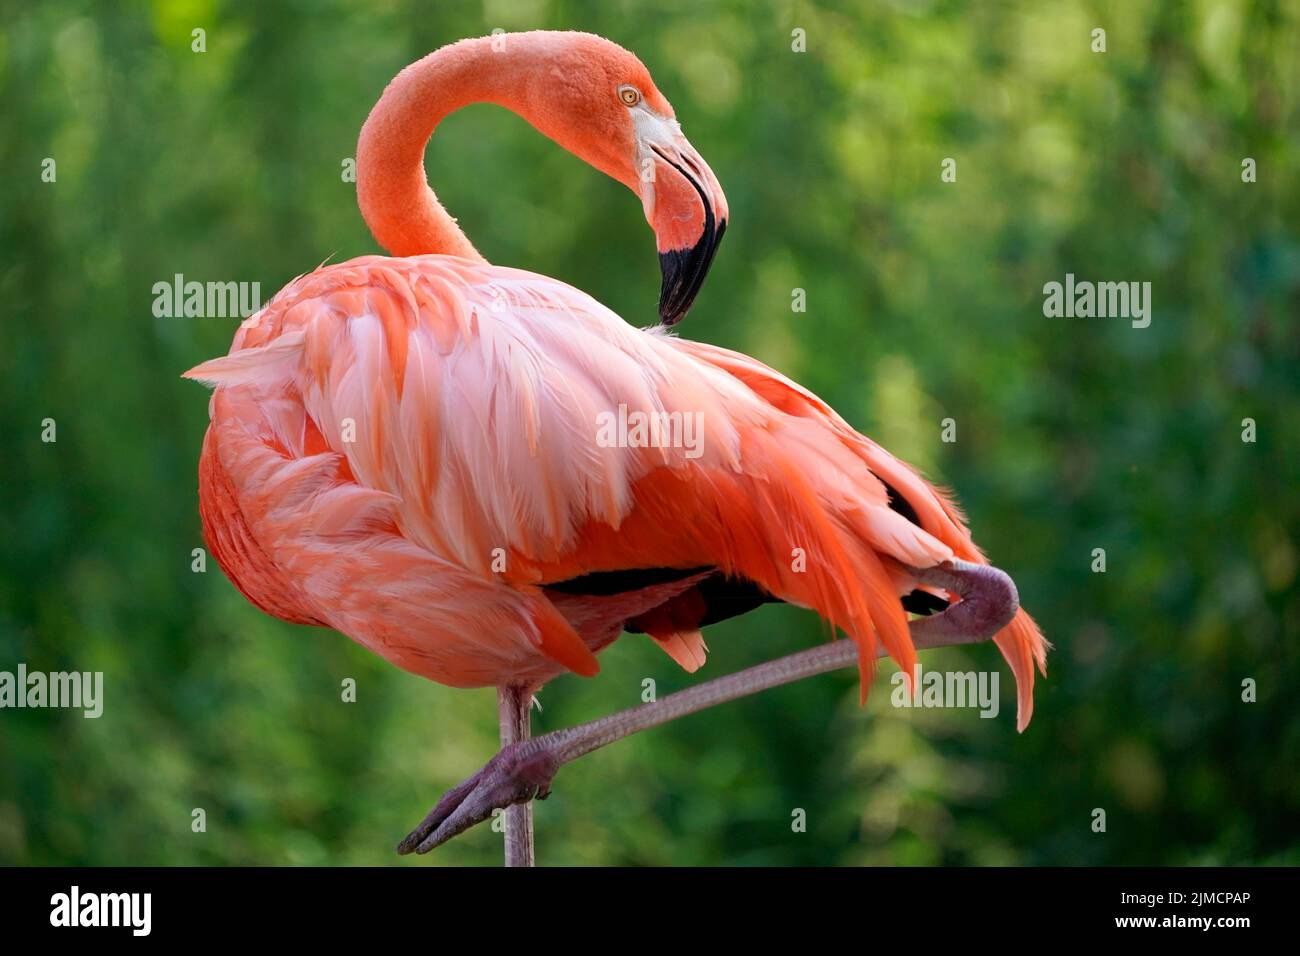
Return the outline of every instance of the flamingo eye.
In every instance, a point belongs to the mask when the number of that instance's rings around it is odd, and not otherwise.
[[[641,100],[641,94],[637,89],[631,86],[623,86],[619,88],[619,95],[622,102],[629,107],[637,105]]]

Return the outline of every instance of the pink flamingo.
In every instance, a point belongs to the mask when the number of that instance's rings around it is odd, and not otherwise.
[[[215,386],[199,468],[203,532],[222,569],[252,603],[284,621],[332,627],[407,670],[451,687],[498,687],[503,748],[482,770],[448,793],[398,849],[424,852],[507,806],[507,861],[531,863],[531,798],[545,796],[560,765],[632,732],[708,706],[857,661],[864,700],[878,654],[888,653],[910,676],[918,648],[994,638],[1017,678],[1019,729],[1030,720],[1035,663],[1042,670],[1047,646],[1006,575],[986,563],[951,500],[797,384],[748,356],[669,335],[698,292],[728,218],[723,192],[637,57],[607,40],[583,33],[530,32],[463,41],[438,50],[399,73],[362,128],[358,149],[358,200],[377,241],[399,258],[368,256],[316,270],[291,282],[239,328],[229,353],[185,374]],[[498,103],[637,194],[656,234],[663,274],[659,327],[636,330],[586,294],[552,278],[488,264],[434,197],[422,169],[424,146],[441,118],[474,101]],[[626,630],[645,633],[690,672],[706,660],[700,628],[773,600],[811,608],[852,637],[691,688],[651,705],[531,739],[528,707],[534,690],[561,672],[595,675],[598,654]]]

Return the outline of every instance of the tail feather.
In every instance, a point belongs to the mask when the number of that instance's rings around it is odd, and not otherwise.
[[[774,581],[740,567],[741,572],[783,598],[815,608],[834,625],[842,627],[858,642],[863,701],[875,668],[875,634],[910,682],[916,658],[900,599],[913,585],[899,576],[895,562],[923,568],[955,557],[981,564],[990,563],[970,535],[963,514],[947,492],[855,430],[811,392],[751,358],[721,348],[677,341],[696,358],[728,372],[777,413],[779,439],[760,449],[769,480],[786,483],[792,491],[788,505],[799,515],[766,532],[768,549],[775,549],[780,535],[797,535],[801,529],[815,530],[834,553],[833,560],[809,565],[805,581],[786,574]],[[1032,618],[1020,609],[1010,623],[993,638],[1017,679],[1017,729],[1023,730],[1033,714],[1034,667],[1044,674],[1048,644]],[[845,449],[866,466],[845,498],[843,475],[858,469],[836,469]],[[886,486],[904,499],[916,517],[915,525],[883,506]],[[761,514],[782,514],[781,510],[755,504]]]
[[[700,592],[692,589],[681,594],[635,619],[634,624],[643,630],[688,673],[693,673],[705,663],[708,649],[698,625],[708,611]]]
[[[593,676],[599,672],[600,666],[594,653],[550,601],[538,591],[528,593],[533,629],[533,639],[538,649],[551,660],[582,676]]]
[[[957,557],[978,564],[989,565],[987,557],[972,539],[962,512],[946,491],[935,486],[910,467],[868,440],[864,439],[868,466],[902,493],[918,512],[923,527],[948,545]],[[995,635],[994,641],[1011,669],[1017,685],[1017,730],[1023,731],[1033,716],[1034,668],[1046,675],[1046,654],[1050,646],[1033,620],[1026,611],[1020,608],[1010,623]]]
[[[1017,684],[1017,730],[1022,733],[1029,723],[1033,713],[1033,692],[1035,680],[1035,666],[1042,675],[1046,677],[1046,653],[1050,646],[1042,634],[1038,626],[1023,609],[1019,609],[1011,622],[994,636],[994,641],[1011,668]]]
[[[759,490],[777,498],[761,511],[784,517],[779,528],[767,528],[765,550],[771,551],[784,547],[800,552],[772,592],[815,608],[834,626],[844,630],[857,644],[862,699],[864,703],[877,666],[876,637],[907,675],[915,670],[915,649],[911,641],[906,618],[886,568],[872,547],[860,547],[851,527],[828,508],[810,477],[773,437],[770,445],[761,450],[775,472],[759,484]],[[741,566],[741,574],[750,576],[750,568]],[[759,583],[771,587],[760,578]]]
[[[698,627],[679,630],[652,625],[647,627],[647,632],[666,653],[686,672],[693,673],[705,664],[708,648]]]

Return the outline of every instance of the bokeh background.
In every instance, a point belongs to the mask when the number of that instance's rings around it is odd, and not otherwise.
[[[1056,647],[1029,731],[1015,734],[1012,682],[991,645],[927,654],[927,667],[1002,670],[1002,716],[891,708],[887,664],[862,710],[852,672],[826,676],[640,734],[563,770],[537,817],[539,860],[551,864],[1227,864],[1300,862],[1300,591],[1297,586],[1300,468],[1299,5],[1293,0],[1011,3],[488,0],[484,2],[52,2],[3,4],[0,53],[0,669],[105,671],[105,713],[96,721],[68,711],[0,710],[0,862],[32,864],[399,864],[392,848],[442,791],[476,769],[497,747],[493,692],[445,689],[399,671],[333,632],[281,624],[247,604],[214,565],[194,574],[190,552],[201,545],[195,477],[208,394],[179,373],[226,350],[237,320],[154,318],[152,284],[171,279],[261,281],[264,297],[320,261],[377,252],[340,172],[371,104],[396,70],[441,44],[494,29],[567,28],[599,32],[638,52],[727,189],[733,219],[711,277],[681,333],[749,352],[816,389],[857,426],[959,493],[981,544],[1009,572]],[[659,272],[637,200],[500,109],[479,105],[447,120],[429,148],[428,173],[439,195],[489,259],[558,277],[587,290],[637,325],[653,322]],[[690,678],[643,637],[627,636],[605,654],[599,679],[561,678],[543,690],[539,733],[638,703],[644,677],[662,693],[824,640],[824,628],[806,612],[773,606],[711,630],[709,667]],[[1152,282],[1155,319],[1142,331],[1121,320],[1044,318],[1041,286],[1065,277]],[[482,826],[415,865],[497,864],[502,838]],[[957,159],[958,182],[940,182],[942,158]],[[356,704],[339,699],[345,677],[359,682]],[[42,419],[57,420],[57,443],[40,441]],[[1090,51],[1093,28],[1107,30],[1107,53]],[[1242,158],[1257,161],[1258,182],[1242,183]],[[206,29],[207,53],[191,52],[192,29]],[[57,183],[40,181],[44,158],[57,160]],[[806,30],[807,53],[791,52],[792,29]],[[945,417],[957,420],[957,442],[939,440]],[[192,809],[206,810],[207,832],[191,833]],[[790,311],[794,287],[806,289],[807,312]],[[1092,573],[1093,548],[1106,549],[1107,572]],[[1093,808],[1107,810],[1107,832],[1092,832]],[[1242,442],[1243,418],[1257,422],[1257,442]]]

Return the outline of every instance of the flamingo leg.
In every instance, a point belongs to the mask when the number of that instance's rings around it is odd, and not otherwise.
[[[501,744],[503,749],[529,741],[531,737],[531,713],[532,689],[517,685],[498,688],[498,706]],[[533,820],[533,802],[529,799],[510,804],[506,809],[505,832],[505,866],[510,867],[531,867],[535,865]]]
[[[485,819],[498,807],[531,806],[531,800],[548,797],[555,772],[563,765],[629,735],[732,700],[858,663],[855,643],[842,639],[765,663],[674,693],[660,700],[536,738],[522,737],[507,743],[503,724],[503,749],[477,773],[446,794],[418,826],[399,844],[398,853],[425,853]],[[994,567],[955,560],[928,569],[908,569],[920,583],[942,588],[961,599],[940,613],[910,622],[911,637],[918,650],[988,640],[1012,619],[1020,603],[1014,584],[1005,573]],[[531,864],[531,815],[528,819],[528,859]],[[511,819],[507,819],[507,859],[509,863]],[[528,721],[525,695],[523,721]]]

